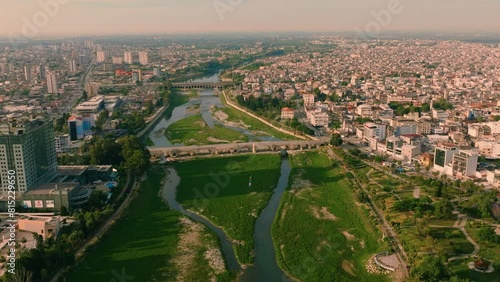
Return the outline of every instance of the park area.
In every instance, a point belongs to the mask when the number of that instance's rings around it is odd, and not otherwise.
[[[377,253],[388,250],[388,245],[382,241],[382,232],[377,228],[375,219],[371,215],[367,207],[357,202],[353,188],[343,172],[339,163],[330,159],[326,153],[322,151],[291,154],[292,171],[289,187],[282,200],[280,210],[276,217],[272,232],[279,265],[290,275],[301,281],[389,281],[388,277],[382,274],[368,273],[366,266],[371,257]]]
[[[469,181],[452,181],[444,177],[437,177],[432,179],[422,176],[418,173],[406,174],[397,174],[390,168],[382,166],[369,157],[358,154],[356,150],[343,151],[337,148],[336,153],[341,156],[344,164],[349,168],[352,173],[351,177],[355,177],[364,188],[373,203],[382,210],[388,222],[397,233],[407,255],[407,259],[413,267],[412,276],[417,277],[428,277],[420,281],[432,278],[423,270],[432,269],[431,265],[424,266],[430,261],[436,262],[429,257],[439,258],[440,263],[445,270],[440,273],[441,278],[452,277],[467,279],[474,281],[496,281],[491,278],[498,274],[498,269],[492,274],[477,272],[469,269],[468,264],[480,258],[485,258],[497,265],[500,257],[500,245],[494,242],[496,237],[492,234],[490,243],[479,235],[480,230],[496,225],[488,210],[491,201],[489,193],[484,192],[482,188]]]

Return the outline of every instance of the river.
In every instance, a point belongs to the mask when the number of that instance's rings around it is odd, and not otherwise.
[[[255,243],[255,257],[253,265],[244,270],[241,280],[243,282],[264,281],[268,281],[272,282],[277,281],[290,281],[277,264],[275,250],[271,234],[271,228],[278,210],[282,196],[288,186],[288,182],[291,170],[290,164],[288,158],[283,158],[281,166],[281,175],[279,179],[278,184],[273,193],[266,207],[259,216],[256,222],[253,235]]]
[[[212,114],[211,109],[214,107],[221,108],[225,108],[225,107],[216,91],[212,89],[199,90],[199,96],[195,98],[191,98],[188,103],[179,106],[174,109],[170,118],[170,119],[163,118],[156,124],[154,128],[148,136],[155,145],[151,147],[164,147],[181,146],[184,144],[172,144],[166,137],[164,133],[167,128],[174,123],[198,113],[188,110],[196,105],[199,105],[201,115],[206,124],[211,128],[216,125],[220,125],[238,132],[248,137],[250,141],[280,141],[280,139],[270,136],[265,136],[259,135],[252,131],[239,127],[227,125],[215,119]],[[217,74],[212,76],[193,80],[195,82],[219,82],[219,77]],[[182,95],[187,95],[190,93],[183,90]]]
[[[281,165],[281,174],[277,185],[267,205],[259,216],[256,222],[253,235],[255,243],[255,256],[253,265],[246,268],[240,278],[241,282],[266,281],[290,281],[276,263],[276,258],[275,251],[271,234],[271,228],[280,204],[281,198],[286,189],[291,169],[288,158],[283,158]],[[184,209],[181,204],[176,201],[177,188],[181,179],[173,167],[167,167],[168,175],[162,193],[168,204],[171,208],[180,212],[193,220],[204,224],[216,234],[219,238],[222,252],[226,260],[229,270],[242,270],[238,262],[235,255],[232,242],[222,229],[216,226],[203,217]]]

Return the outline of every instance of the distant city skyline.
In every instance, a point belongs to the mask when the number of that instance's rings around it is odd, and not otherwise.
[[[339,1],[311,0],[307,1],[291,0],[265,1],[261,0],[96,0],[17,0],[4,5],[6,14],[0,18],[0,37],[17,35],[32,38],[48,36],[89,35],[112,35],[166,33],[239,32],[260,32],[315,31],[319,32],[368,30],[375,31],[413,31],[500,32],[500,22],[497,15],[500,10],[500,1],[492,0],[473,1],[469,0],[418,0],[375,0]],[[374,22],[378,23],[379,29],[373,26]]]

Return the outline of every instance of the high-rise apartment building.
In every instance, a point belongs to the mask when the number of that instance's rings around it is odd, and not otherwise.
[[[141,65],[147,65],[149,62],[149,56],[147,51],[140,51],[139,54],[139,61]]]
[[[8,195],[8,174],[14,172],[16,177],[16,192],[23,193],[35,187],[39,184],[50,180],[56,175],[57,163],[55,148],[53,125],[50,120],[40,120],[42,119],[31,120],[26,117],[19,114],[12,114],[0,122],[0,194],[4,195]]]
[[[44,79],[45,79],[45,66],[41,65],[40,65],[38,66],[37,67],[38,78],[40,82],[41,81]]]
[[[77,71],[77,65],[76,60],[72,59],[69,62],[69,71],[72,73],[76,73]]]
[[[26,81],[29,82],[31,81],[31,68],[28,66],[24,66],[24,76]]]
[[[125,51],[124,54],[124,62],[127,64],[133,64],[133,55],[131,51]]]
[[[106,55],[104,51],[97,51],[97,62],[100,63],[105,62],[106,58]]]
[[[47,87],[47,92],[53,94],[58,93],[58,87],[57,83],[56,76],[55,72],[48,71],[46,75]]]

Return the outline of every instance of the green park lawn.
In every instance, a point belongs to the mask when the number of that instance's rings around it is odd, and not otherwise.
[[[196,115],[194,116],[188,117],[177,122],[168,127],[165,132],[166,137],[174,144],[195,145],[211,144],[228,143],[224,141],[233,142],[238,141],[245,142],[249,139],[244,135],[236,131],[217,125],[211,128],[206,124],[200,115]],[[210,140],[211,138],[215,139]]]
[[[449,263],[448,266],[451,275],[456,276],[463,279],[469,279],[464,281],[483,282],[500,282],[500,270],[499,268],[500,264],[497,263],[494,273],[482,273],[472,270],[468,268],[468,263],[477,260],[474,258],[470,258],[466,259],[456,260]]]
[[[141,189],[122,216],[104,235],[97,244],[92,247],[70,272],[66,277],[67,281],[77,282],[100,281],[120,281],[120,277],[124,274],[135,281],[175,281],[178,270],[174,262],[179,254],[177,249],[182,227],[179,221],[182,215],[176,211],[170,210],[158,195],[162,187],[161,182],[164,175],[162,168],[153,168],[148,173],[148,177],[141,185]],[[191,265],[188,280],[193,281],[204,281],[209,277],[214,277],[214,273],[204,255],[207,246],[218,247],[217,236],[205,228],[202,232],[203,236],[203,248],[196,249],[196,255]],[[235,276],[227,272],[217,275],[218,281],[229,281],[228,277]]]
[[[194,211],[206,217],[216,225],[223,227],[227,235],[235,241],[235,252],[240,263],[245,264],[253,262],[252,252],[254,248],[253,231],[256,219],[268,202],[280,176],[280,157],[276,155],[246,155],[233,157],[209,159],[201,159],[177,163],[175,167],[181,178],[181,182],[178,188],[177,200],[186,208]],[[250,178],[252,176],[252,187],[248,187]]]
[[[366,207],[357,204],[355,198],[353,189],[338,165],[330,160],[326,154],[320,151],[302,153],[291,156],[292,170],[289,186],[282,199],[280,209],[276,217],[272,232],[279,266],[292,276],[301,281],[388,281],[387,276],[367,273],[365,266],[367,260],[377,253],[388,249],[387,245],[381,241],[382,235],[371,218]]]
[[[500,264],[500,244],[490,242],[482,240],[480,238],[478,234],[480,227],[479,225],[475,225],[472,227],[466,227],[466,232],[470,235],[472,239],[476,241],[480,246],[479,256],[489,260],[494,260],[498,263]]]

